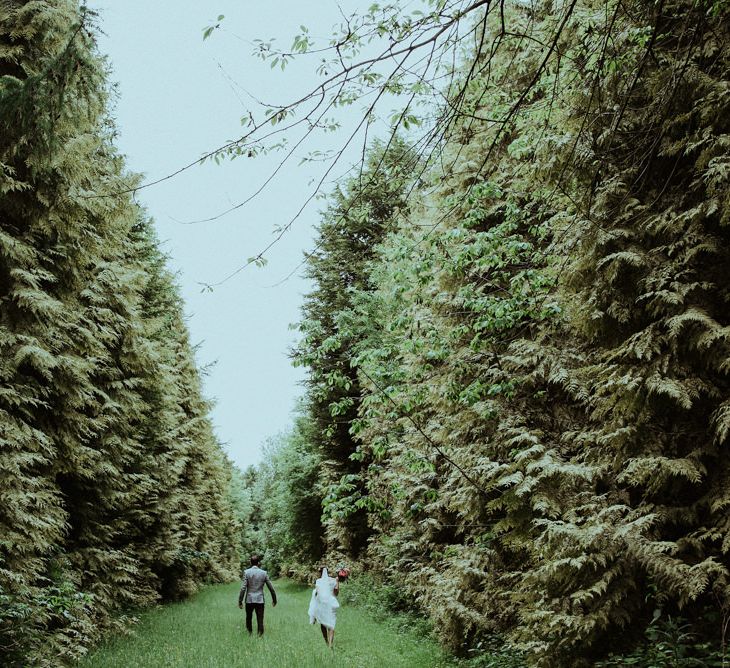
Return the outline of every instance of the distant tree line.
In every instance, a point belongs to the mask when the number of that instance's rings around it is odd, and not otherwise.
[[[229,494],[230,466],[212,431],[177,286],[160,251],[149,219],[129,195],[99,198],[95,194],[134,187],[139,177],[127,172],[113,144],[115,129],[109,114],[110,91],[105,64],[96,51],[92,16],[74,0],[8,1],[0,2],[0,662],[5,666],[58,666],[79,657],[104,629],[125,624],[124,611],[190,594],[203,582],[231,578],[238,564],[234,517]]]
[[[295,361],[308,369],[305,403],[296,428],[251,475],[251,504],[266,504],[268,536],[256,536],[280,568],[295,569],[308,560],[345,558],[401,589],[435,624],[444,642],[463,654],[496,645],[509,651],[515,666],[724,665],[730,613],[730,331],[730,47],[730,5],[726,2],[580,0],[572,3],[504,3],[503,14],[490,15],[476,41],[485,56],[464,58],[469,68],[447,91],[464,95],[438,146],[426,155],[406,139],[373,144],[360,172],[333,192],[306,269],[315,286],[305,300]],[[320,526],[293,520],[319,500]]]

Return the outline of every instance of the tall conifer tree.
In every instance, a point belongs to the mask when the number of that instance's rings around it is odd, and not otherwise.
[[[422,193],[409,201],[410,216],[387,230],[366,267],[365,289],[353,289],[336,322],[339,337],[346,337],[349,365],[358,368],[358,417],[347,416],[362,469],[357,474],[356,502],[369,509],[370,553],[439,624],[446,640],[459,649],[504,633],[536,666],[589,666],[615,647],[619,633],[625,647],[640,641],[645,629],[681,614],[694,621],[692,632],[717,644],[728,617],[727,472],[723,455],[728,435],[727,292],[723,280],[728,268],[727,82],[730,77],[726,3],[645,2],[514,5],[487,23],[485,43],[509,44],[468,80],[464,113],[450,126]],[[358,256],[326,249],[337,266],[349,266]],[[488,121],[517,104],[518,110],[505,125]],[[324,360],[332,339],[315,341]],[[343,500],[354,489],[340,484]],[[550,46],[564,15],[564,29]]]
[[[114,128],[106,114],[107,92],[103,63],[95,52],[92,16],[70,0],[28,2],[7,0],[0,7],[0,389],[0,650],[10,663],[53,665],[77,657],[110,621],[113,610],[191,592],[201,581],[229,576],[232,559],[228,530],[232,522],[226,494],[229,466],[212,433],[176,287],[165,267],[148,222],[129,196],[107,196],[134,186],[138,178],[127,174],[112,144]]]
[[[334,194],[334,201],[326,212],[320,225],[316,251],[307,257],[308,275],[316,287],[306,297],[302,312],[304,317],[299,326],[303,337],[294,354],[295,363],[309,367],[307,405],[316,433],[316,446],[327,465],[327,479],[322,481],[324,488],[324,508],[330,543],[351,556],[359,556],[364,549],[369,532],[365,502],[366,492],[360,473],[366,466],[351,427],[358,414],[361,392],[360,380],[352,363],[353,348],[362,335],[348,326],[353,306],[353,293],[370,289],[368,264],[374,257],[374,250],[404,206],[404,193],[409,177],[406,166],[409,151],[401,141],[395,140],[387,152],[380,145],[374,148],[359,177]]]

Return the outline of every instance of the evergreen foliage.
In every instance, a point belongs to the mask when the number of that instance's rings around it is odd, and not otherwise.
[[[395,139],[387,148],[376,144],[357,178],[334,193],[320,226],[315,250],[307,256],[307,274],[315,287],[305,298],[302,321],[299,327],[302,337],[293,355],[296,364],[305,365],[311,370],[307,382],[307,413],[315,431],[314,444],[320,457],[327,462],[324,501],[326,538],[330,545],[337,545],[352,555],[361,555],[369,534],[361,471],[368,465],[358,454],[358,447],[350,428],[357,415],[362,392],[360,381],[351,362],[351,350],[358,342],[358,333],[348,326],[353,314],[353,294],[372,289],[367,269],[376,247],[404,207],[404,196],[409,177],[406,161],[408,155],[407,146]]]
[[[122,609],[189,594],[202,581],[227,577],[239,551],[263,553],[271,570],[296,571],[319,560],[359,559],[391,599],[426,614],[444,643],[459,652],[508,665],[558,666],[723,664],[730,617],[730,472],[726,454],[730,429],[729,227],[730,193],[730,5],[724,0],[590,0],[508,4],[475,25],[475,58],[445,91],[448,125],[429,156],[399,138],[373,147],[361,173],[334,192],[306,266],[314,288],[305,298],[294,361],[309,368],[305,406],[292,431],[271,442],[260,467],[234,474],[213,436],[177,289],[144,215],[127,196],[97,197],[100,192],[127,191],[137,183],[114,150],[103,64],[94,51],[92,17],[71,0],[2,1],[0,7],[0,647],[11,666],[73,660]]]
[[[316,408],[312,440],[322,451],[328,550],[366,559],[378,576],[402,588],[408,600],[431,618],[444,641],[463,653],[491,645],[502,636],[534,666],[591,666],[612,651],[635,665],[698,665],[722,660],[730,616],[727,440],[730,430],[728,367],[728,258],[730,26],[727,2],[582,2],[513,4],[489,19],[477,39],[485,67],[463,73],[465,101],[419,179],[401,181],[397,210],[386,208],[395,191],[371,191],[367,180],[352,179],[322,220],[318,250],[308,261],[316,288],[307,299],[300,328],[306,334],[297,359],[311,369],[307,400]],[[363,254],[343,205],[382,196],[385,216]],[[682,614],[689,626],[654,652],[631,648],[657,639]],[[392,164],[407,165],[409,152],[401,147]],[[347,523],[366,510],[367,529]],[[371,171],[383,150],[377,146],[367,166]]]
[[[147,220],[130,197],[88,197],[96,193],[129,188],[137,182],[113,147],[114,129],[106,110],[109,96],[103,62],[95,52],[92,15],[70,0],[36,1],[6,0],[0,4],[0,417],[0,646],[4,665],[60,665],[80,655],[121,610],[188,594],[201,582],[229,577],[234,559],[230,537],[232,518],[227,492],[230,466],[212,433],[177,290]]]

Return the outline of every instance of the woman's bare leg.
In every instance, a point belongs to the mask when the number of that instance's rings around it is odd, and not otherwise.
[[[328,646],[333,649],[334,639],[334,635],[335,631],[333,627],[332,629],[328,629]]]
[[[329,645],[328,630],[329,629],[322,624],[320,625],[323,638],[325,642]]]

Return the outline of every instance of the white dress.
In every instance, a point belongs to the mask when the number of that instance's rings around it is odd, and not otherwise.
[[[334,590],[337,583],[335,579],[329,577],[325,569],[321,578],[317,579],[310,602],[309,609],[309,619],[312,624],[316,621],[328,628],[334,629],[336,621],[336,611],[340,606],[339,602],[334,594]]]

